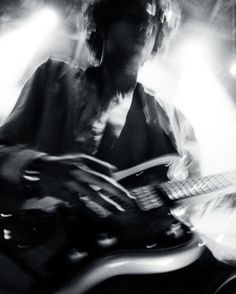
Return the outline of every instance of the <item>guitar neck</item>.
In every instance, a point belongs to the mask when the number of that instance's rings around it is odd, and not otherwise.
[[[201,196],[207,200],[209,200],[208,195],[211,199],[211,194],[215,195],[220,194],[231,193],[236,191],[236,172],[232,172],[230,173],[218,174],[195,178],[190,178],[184,181],[179,181],[167,182],[160,185],[162,189],[168,196],[171,200],[181,202],[182,199],[184,203],[186,201],[193,202],[195,197],[197,202],[201,202]]]
[[[181,181],[171,181],[159,184],[154,184],[138,187],[130,190],[131,195],[135,197],[135,201],[141,211],[147,211],[164,206],[165,202],[160,192],[160,188],[170,201],[179,204],[197,204],[206,202],[217,197],[236,192],[236,172],[227,173],[212,175],[195,178],[191,178]],[[92,198],[84,197],[80,197],[87,207],[101,217],[104,217],[110,213],[98,204]],[[126,212],[133,210],[135,206],[127,203],[121,203],[121,206],[125,208]],[[106,195],[112,200],[113,195]],[[117,198],[115,200],[117,203]]]
[[[137,203],[142,210],[148,210],[162,206],[164,204],[163,201],[159,195],[157,189],[160,188],[166,195],[171,201],[176,202],[180,204],[189,204],[200,203],[205,202],[217,197],[222,196],[226,194],[232,193],[236,191],[236,172],[231,172],[233,173],[228,173],[212,175],[195,178],[190,178],[186,180],[182,181],[173,181],[167,182],[160,184],[155,184],[141,187],[131,190],[131,193],[135,195]]]

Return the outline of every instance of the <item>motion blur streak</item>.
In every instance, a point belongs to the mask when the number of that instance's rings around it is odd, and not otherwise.
[[[49,8],[45,8],[33,14],[33,15],[16,29],[9,32],[1,36],[0,41],[0,82],[1,80],[0,89],[0,115],[1,117],[9,113],[15,103],[15,98],[19,89],[18,85],[20,80],[27,69],[33,57],[36,53],[43,45],[47,38],[56,28],[59,23],[59,19],[55,11]]]
[[[236,265],[236,238],[235,234],[236,230],[236,212],[235,208],[236,204],[235,199],[235,194],[231,194],[214,200],[203,205],[191,207],[188,208],[188,215],[190,215],[190,221],[200,235],[203,241],[217,259],[224,262],[229,263]]]

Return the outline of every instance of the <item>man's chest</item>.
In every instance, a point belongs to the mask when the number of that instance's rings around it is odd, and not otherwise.
[[[145,117],[139,100],[134,98],[128,102],[114,109],[110,114],[100,146],[99,150],[97,155],[102,159],[107,161],[116,166],[120,169],[124,169],[131,166],[135,165],[141,162],[146,160],[149,156],[149,142],[147,129]]]

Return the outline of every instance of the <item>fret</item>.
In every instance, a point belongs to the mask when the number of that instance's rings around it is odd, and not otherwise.
[[[217,192],[223,189],[234,186],[236,185],[236,173],[225,173],[227,174],[212,175],[203,177],[195,178],[191,178],[184,181],[174,181],[161,184],[159,185],[171,200],[176,200],[184,198],[191,197],[212,192]]]

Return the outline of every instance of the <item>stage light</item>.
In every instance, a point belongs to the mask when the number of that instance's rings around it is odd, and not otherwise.
[[[173,14],[172,10],[169,10],[166,17],[168,22],[169,20],[170,22],[171,17],[172,19]]]
[[[176,67],[181,67],[181,65],[186,63],[190,63],[192,67],[192,70],[197,70],[199,65],[195,66],[195,62],[198,63],[199,59],[203,59],[207,56],[208,50],[208,46],[204,42],[200,42],[195,39],[184,41],[180,49],[177,48],[175,52],[174,62],[170,61],[166,58],[161,58],[157,57],[144,63],[143,67],[139,71],[138,79],[143,85],[149,89],[151,89],[161,97],[166,100],[172,100],[175,95],[175,90],[177,82],[179,78],[179,74],[175,69],[176,64],[173,65],[173,63],[178,63]]]
[[[175,97],[175,103],[189,119],[194,127],[200,146],[202,161],[202,165],[203,173],[206,174],[234,170],[236,165],[236,153],[234,147],[236,143],[236,135],[234,131],[236,124],[236,113],[235,106],[224,87],[217,78],[208,62],[210,53],[209,47],[205,44],[201,43],[195,48],[192,46],[183,46],[183,66],[181,75]]]
[[[145,63],[143,68],[139,71],[139,80],[148,88],[152,89],[155,94],[162,99],[174,104],[187,116],[194,128],[199,142],[202,161],[202,170],[203,174],[207,174],[235,170],[236,162],[236,154],[235,150],[236,140],[236,111],[234,103],[224,87],[214,73],[214,64],[212,63],[214,50],[207,41],[201,38],[183,41],[176,49],[171,59],[165,60],[161,62],[153,60]]]
[[[236,62],[234,62],[231,67],[230,70],[231,75],[235,77],[236,77]]]
[[[30,24],[29,22],[29,26],[33,24],[38,31],[42,33],[44,31],[48,31],[56,27],[59,21],[59,19],[58,15],[55,10],[54,10],[51,8],[45,8],[41,10],[38,13],[33,16],[31,20],[33,22]]]
[[[188,39],[190,40],[186,40],[182,45],[182,49],[181,47],[179,54],[180,57],[183,62],[188,62],[189,60],[192,64],[194,61],[198,62],[200,58],[201,59],[202,59],[206,58],[209,51],[209,49],[207,45],[207,43],[202,40],[194,39]]]
[[[19,82],[29,65],[38,50],[47,44],[48,39],[45,37],[51,36],[52,32],[55,30],[59,23],[59,18],[54,10],[49,8],[45,8],[31,15],[31,17],[20,24],[18,28],[7,33],[0,38],[0,82],[0,116],[4,116],[11,110],[15,103],[16,95],[19,91]]]

